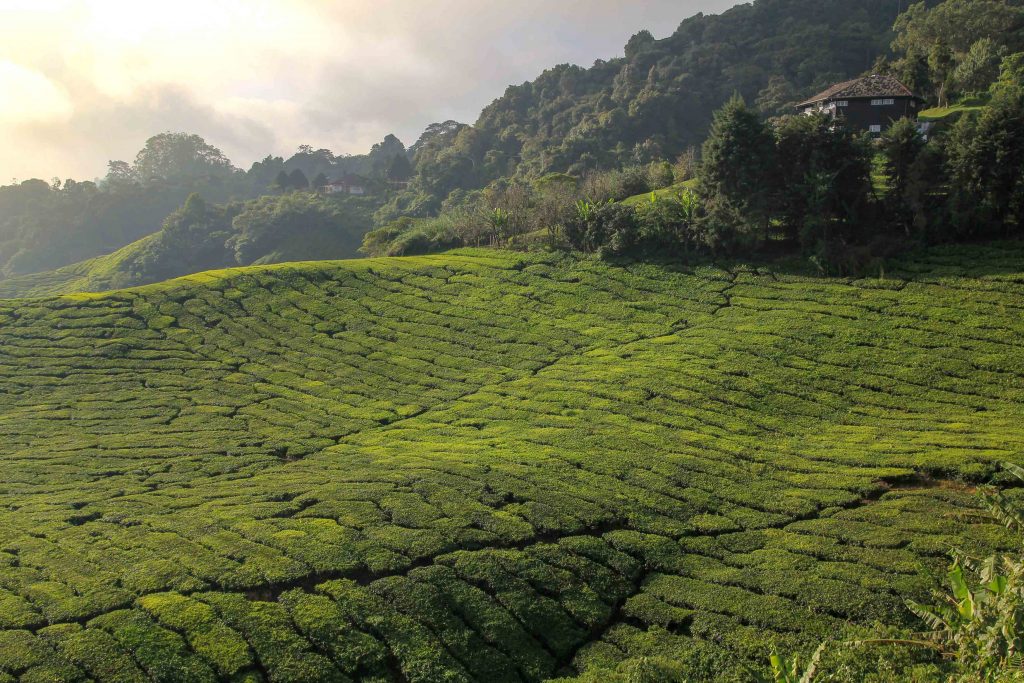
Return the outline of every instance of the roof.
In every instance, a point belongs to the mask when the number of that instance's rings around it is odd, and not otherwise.
[[[907,97],[918,98],[915,94],[895,77],[884,75],[873,74],[868,76],[847,81],[834,85],[803,102],[797,105],[799,107],[830,99],[844,99],[886,97]]]

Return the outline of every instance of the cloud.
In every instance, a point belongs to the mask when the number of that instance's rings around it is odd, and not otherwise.
[[[430,122],[452,118],[473,122],[481,108],[500,95],[507,85],[533,78],[544,68],[563,62],[587,63],[619,54],[628,36],[645,27],[666,36],[686,17],[698,11],[718,11],[731,4],[729,0],[650,0],[641,4],[617,0],[521,0],[517,3],[444,0],[427,3],[413,0],[177,0],[171,6],[130,0],[0,0],[0,125],[0,135],[10,143],[0,150],[0,177],[101,176],[109,158],[131,158],[149,136],[167,130],[194,131],[222,149],[241,167],[270,153],[288,155],[301,143],[330,148],[339,153],[360,153],[392,131],[410,144]]]
[[[73,104],[65,91],[40,72],[9,61],[0,61],[0,125],[15,125],[30,121],[65,121],[70,118],[73,112]]]

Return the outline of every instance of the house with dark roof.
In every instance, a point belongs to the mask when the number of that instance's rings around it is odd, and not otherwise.
[[[824,113],[841,120],[852,130],[880,134],[894,122],[904,117],[916,120],[924,101],[896,78],[884,75],[871,75],[834,85],[811,98],[797,105],[798,111],[805,114]]]

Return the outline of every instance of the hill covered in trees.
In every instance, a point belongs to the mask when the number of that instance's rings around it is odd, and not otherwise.
[[[390,217],[434,211],[453,190],[482,187],[499,177],[539,177],[554,171],[580,176],[597,169],[608,169],[665,159],[674,160],[689,148],[700,146],[709,130],[713,112],[737,92],[769,115],[792,111],[790,106],[817,89],[867,71],[888,53],[899,8],[883,0],[758,0],[717,15],[698,15],[685,20],[673,35],[658,41],[646,30],[633,37],[625,47],[625,57],[597,61],[590,69],[566,64],[549,69],[533,81],[512,87],[485,109],[473,127],[453,123],[429,132],[417,149],[413,191],[398,200]]]
[[[182,207],[190,195],[198,193],[207,204],[240,204],[259,197],[269,197],[263,204],[276,205],[281,194],[315,190],[333,179],[355,174],[380,198],[386,191],[388,178],[405,179],[409,172],[406,147],[391,135],[364,155],[339,157],[327,150],[303,146],[290,159],[269,156],[245,171],[235,167],[220,150],[198,136],[183,133],[161,133],[148,140],[133,162],[111,161],[107,175],[98,181],[54,180],[33,179],[0,188],[0,278],[9,278],[55,270],[71,265],[74,271],[89,267],[76,263],[112,253],[160,230],[170,215]],[[120,283],[151,282],[221,264],[207,260],[196,263],[191,270],[165,269],[155,277],[145,273],[141,279],[124,272]],[[165,259],[187,264],[195,255],[194,246],[199,237],[194,226],[190,243],[181,243],[182,251],[173,255],[165,248]],[[291,231],[283,224],[278,241],[308,237],[302,230]],[[351,242],[351,223],[342,226],[334,242]],[[315,255],[313,245],[296,243],[293,253]],[[323,257],[341,258],[354,252],[328,248]],[[367,218],[360,218],[355,243],[370,226]],[[206,241],[217,240],[212,233],[201,236]],[[223,232],[226,228],[215,225],[212,232]],[[40,278],[61,277],[47,273]],[[166,248],[169,240],[160,238]]]
[[[77,292],[94,292],[152,283],[201,271],[245,265],[355,257],[365,234],[372,226],[372,213],[380,204],[372,197],[331,196],[308,192],[293,191],[242,202],[237,201],[219,205],[209,204],[196,192],[166,219],[161,229],[112,253],[51,270],[0,280],[0,298],[32,297]]]
[[[976,515],[968,482],[990,477],[1000,459],[1020,459],[1024,352],[1020,345],[1024,251],[1008,244],[929,252],[897,264],[885,279],[816,279],[767,265],[736,263],[685,268],[479,250],[424,257],[245,268],[100,295],[0,302],[0,423],[6,436],[0,507],[0,677],[4,680],[262,680],[533,681],[581,673],[590,681],[633,680],[628,672],[653,667],[666,680],[731,680],[765,668],[772,647],[796,653],[859,624],[914,625],[901,598],[926,599],[951,545],[981,552],[1010,542],[1000,527]],[[912,664],[937,676],[944,663],[924,653]],[[870,652],[859,666],[879,666]]]

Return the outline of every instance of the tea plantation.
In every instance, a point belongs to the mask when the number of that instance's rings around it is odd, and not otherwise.
[[[676,268],[480,250],[425,257],[272,266],[213,272],[132,290],[0,303],[0,681],[531,681],[573,676],[652,654],[679,662],[694,680],[744,680],[749,666],[764,670],[770,650],[807,651],[853,624],[913,625],[901,598],[928,599],[953,545],[978,552],[1010,543],[1005,531],[976,513],[971,483],[988,479],[1002,460],[1024,462],[1024,245],[1006,244],[926,252],[874,280],[815,279],[774,268],[741,265]]]

